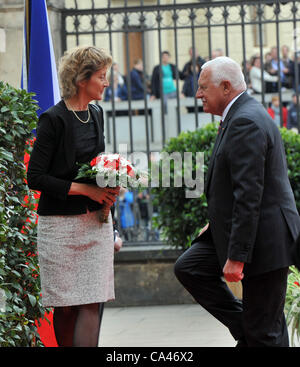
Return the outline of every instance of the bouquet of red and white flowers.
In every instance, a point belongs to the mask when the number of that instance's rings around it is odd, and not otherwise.
[[[148,183],[148,174],[135,168],[128,160],[119,154],[100,154],[89,163],[80,166],[76,179],[94,179],[99,187],[119,187],[132,188],[147,187]],[[110,210],[110,206],[104,203],[100,216],[100,222],[107,222]]]

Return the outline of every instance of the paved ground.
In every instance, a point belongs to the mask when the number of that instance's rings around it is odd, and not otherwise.
[[[105,308],[103,318],[100,337],[100,346],[105,347],[234,347],[236,343],[227,329],[219,322],[200,306],[195,304],[187,305],[171,305],[157,306]],[[300,340],[298,339],[295,344],[296,348],[300,346]]]
[[[104,312],[100,338],[100,345],[104,347],[211,347],[233,347],[236,343],[227,329],[203,309],[198,305],[190,305],[151,306],[143,307],[105,308]]]

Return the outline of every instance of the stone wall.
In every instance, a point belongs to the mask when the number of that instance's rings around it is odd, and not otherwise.
[[[174,250],[158,246],[147,247],[139,246],[133,247],[123,247],[121,251],[115,256],[115,285],[116,301],[106,304],[113,307],[128,306],[136,306],[174,304],[194,303],[193,299],[188,293],[180,284],[174,274],[173,268],[176,260],[182,252],[178,250]]]
[[[169,248],[165,246],[159,246],[145,247],[141,246],[129,247],[124,246],[121,250],[115,257],[115,289],[116,297],[115,301],[106,303],[108,307],[142,306],[151,305],[184,304],[196,303],[191,296],[182,286],[178,281],[174,274],[174,265],[178,257],[181,255],[182,251]],[[228,285],[234,294],[240,299],[242,295],[241,282],[237,283],[229,283]]]
[[[15,87],[20,87],[22,63],[23,39],[24,11],[24,0],[1,0],[0,7],[0,80],[7,82]],[[59,9],[64,7],[64,0],[53,0],[51,1],[47,1],[48,9],[48,13],[52,37],[55,56],[57,60],[61,57],[61,17]]]

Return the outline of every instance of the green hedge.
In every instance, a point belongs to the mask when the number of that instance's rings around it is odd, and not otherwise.
[[[36,111],[37,107],[32,99],[32,95],[23,90],[15,89],[8,85],[0,82],[0,219],[0,290],[1,294],[0,327],[0,346],[42,346],[35,324],[35,320],[43,316],[45,311],[40,302],[40,285],[39,272],[36,251],[36,217],[34,213],[35,201],[33,195],[29,190],[26,184],[26,171],[24,163],[24,152],[30,153],[31,146],[26,144],[27,140],[32,137],[31,131],[36,125],[37,120]]]
[[[171,172],[171,188],[166,188],[162,187],[153,189],[154,203],[157,207],[158,211],[158,215],[154,220],[155,226],[160,229],[162,237],[169,245],[178,248],[185,248],[190,246],[191,240],[207,222],[207,202],[204,194],[199,198],[189,199],[185,197],[185,186],[178,188],[172,187],[172,179],[175,174]],[[204,128],[191,132],[183,132],[178,137],[170,139],[164,150],[169,153],[176,152],[194,152],[204,152],[204,172],[206,175],[209,161],[217,134],[217,128],[215,124],[208,124]],[[281,132],[285,147],[287,158],[289,178],[293,189],[297,204],[298,211],[300,212],[300,135],[283,128]],[[197,168],[194,160],[193,167],[193,171]]]
[[[300,135],[293,132],[284,128],[280,130],[283,140],[285,148],[288,167],[288,172],[289,178],[294,194],[298,211],[300,214]]]

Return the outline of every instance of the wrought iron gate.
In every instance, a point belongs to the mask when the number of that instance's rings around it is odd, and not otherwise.
[[[91,44],[108,49],[119,66],[124,77],[128,95],[125,101],[112,100],[104,103],[106,131],[106,141],[112,151],[118,151],[118,143],[126,141],[129,145],[129,152],[144,151],[149,157],[152,151],[160,151],[167,139],[178,134],[183,130],[192,130],[200,127],[209,120],[214,120],[214,116],[203,116],[201,104],[192,96],[182,97],[181,89],[184,82],[183,65],[189,60],[194,92],[197,84],[197,65],[199,61],[212,58],[215,52],[220,52],[235,59],[240,62],[247,81],[249,63],[252,55],[257,54],[261,61],[261,70],[264,70],[266,50],[272,46],[277,46],[277,58],[281,58],[281,47],[284,43],[290,48],[290,58],[297,60],[300,47],[299,36],[300,7],[298,1],[247,0],[243,1],[217,1],[149,0],[130,1],[106,0],[66,0],[66,7],[62,12],[62,45],[63,51],[71,47],[83,44]],[[159,65],[160,76],[162,71],[162,54],[166,47],[171,49],[172,62],[176,67],[176,91],[172,99],[165,102],[163,98],[154,100],[148,97],[151,93],[149,86],[154,65]],[[134,225],[124,229],[125,238],[131,242],[157,242],[159,234],[151,227],[149,220],[153,214],[153,207],[147,204],[148,217],[143,216],[139,207],[135,204],[130,208],[135,214]],[[132,93],[130,74],[135,56],[144,61],[143,96],[137,101]],[[281,103],[289,103],[293,89],[283,88],[281,76],[282,71],[280,63],[277,72],[278,77],[277,92]],[[271,95],[264,90],[265,82],[263,77],[262,82],[262,92],[256,96],[266,107],[270,101]],[[297,95],[299,82],[298,63],[294,62],[293,84]],[[163,96],[163,86],[160,78],[159,94]],[[150,203],[148,191],[142,201]],[[111,81],[117,71],[112,69]],[[187,54],[189,47],[191,51],[191,60]],[[114,82],[110,82],[114,96]],[[196,53],[200,48],[200,56]]]

